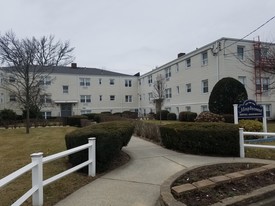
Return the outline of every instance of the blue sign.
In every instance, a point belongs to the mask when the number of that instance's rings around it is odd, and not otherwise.
[[[242,103],[244,104],[238,105],[238,117],[241,118],[262,118],[263,116],[263,107],[261,105],[257,105],[255,101],[251,100],[247,100]]]

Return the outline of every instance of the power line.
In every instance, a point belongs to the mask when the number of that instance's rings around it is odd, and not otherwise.
[[[248,34],[246,35],[242,38],[238,40],[223,48],[223,50],[224,50],[229,47],[241,41],[255,32],[261,28],[274,19],[275,19],[275,16],[274,16],[268,20],[264,23],[252,31]]]

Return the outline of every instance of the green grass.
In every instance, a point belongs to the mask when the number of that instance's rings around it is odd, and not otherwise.
[[[32,128],[30,134],[25,134],[25,128],[15,129],[0,129],[0,179],[4,177],[31,162],[30,154],[37,152],[43,152],[45,157],[46,156],[66,150],[65,141],[64,137],[66,133],[77,129],[73,127],[58,127],[54,128]],[[49,185],[44,188],[44,205],[53,205],[87,183],[92,181],[94,178],[78,173],[73,173]],[[0,205],[10,205],[31,188],[31,174],[29,172],[2,188],[0,194]],[[69,168],[67,158],[63,158],[44,165],[44,179],[48,178]],[[31,205],[31,198],[29,198],[25,205]]]
[[[275,160],[275,149],[266,149],[250,148],[246,148],[245,151],[245,156],[247,157],[254,158],[267,159],[271,160]],[[275,122],[268,122],[268,132],[275,132]],[[275,145],[275,141],[271,141],[273,142],[258,143],[256,144],[271,145]]]

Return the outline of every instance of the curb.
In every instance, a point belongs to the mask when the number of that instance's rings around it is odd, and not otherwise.
[[[161,186],[160,189],[160,196],[156,204],[156,206],[187,206],[187,205],[183,203],[176,200],[173,196],[171,192],[171,186],[179,177],[192,170],[200,167],[213,165],[223,163],[229,163],[227,162],[220,162],[218,163],[214,163],[196,166],[195,166],[182,170],[168,178]],[[275,184],[274,184],[252,191],[252,192],[245,195],[243,195],[231,197],[224,199],[220,202],[214,204],[211,206],[223,206],[236,204],[240,205],[252,203],[257,202],[275,195]],[[266,163],[266,160],[249,160],[246,162],[253,163]],[[268,205],[275,205],[275,198],[268,202]],[[245,163],[241,161],[237,161],[239,162],[233,162],[236,163]],[[266,204],[260,204],[264,206]],[[274,165],[274,160],[273,163]]]

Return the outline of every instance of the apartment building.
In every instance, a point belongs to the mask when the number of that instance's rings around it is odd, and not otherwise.
[[[208,110],[208,102],[210,94],[215,84],[221,79],[225,77],[232,77],[244,84],[248,94],[249,99],[255,100],[258,104],[262,104],[266,105],[267,111],[267,116],[274,119],[275,113],[271,108],[275,108],[275,97],[270,88],[273,78],[262,70],[266,67],[264,58],[267,58],[268,50],[272,45],[258,41],[241,40],[229,38],[222,38],[195,50],[187,54],[181,52],[176,59],[161,66],[139,77],[139,110],[141,114],[145,115],[151,112],[156,112],[152,101],[152,94],[154,82],[158,76],[164,77],[166,90],[165,99],[163,108],[177,114],[182,111],[190,111],[198,113]]]
[[[210,94],[215,84],[221,79],[225,77],[232,77],[243,83],[247,91],[249,99],[255,100],[258,104],[262,104],[266,105],[267,113],[267,117],[271,118],[275,118],[275,97],[270,86],[274,80],[272,76],[263,71],[267,66],[268,51],[272,45],[258,41],[243,40],[228,38],[221,38],[189,53],[181,53],[173,60],[140,76],[138,75],[128,75],[100,69],[78,67],[75,63],[70,67],[54,67],[50,75],[40,81],[46,92],[40,99],[46,104],[42,109],[42,113],[44,117],[55,116],[68,116],[89,113],[96,113],[108,111],[113,112],[134,111],[139,112],[139,116],[144,116],[151,112],[155,112],[155,106],[153,103],[153,97],[154,83],[159,75],[165,79],[165,99],[163,108],[178,115],[182,111],[190,111],[198,113],[208,110],[208,102]],[[18,114],[22,112],[16,103],[16,98],[3,89],[0,89],[0,110],[6,108],[15,110]],[[5,71],[2,67],[2,73]]]
[[[43,116],[46,118],[52,116],[65,116],[78,115],[88,113],[110,112],[137,111],[138,100],[137,99],[137,87],[138,77],[100,69],[78,67],[74,62],[71,67],[54,67],[50,74],[41,79],[41,83],[46,95],[40,96],[40,99],[44,104],[41,111]],[[20,114],[22,111],[18,105],[15,97],[2,89],[0,92],[0,110],[5,108],[12,109]]]

